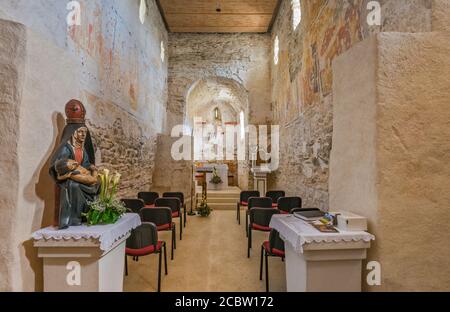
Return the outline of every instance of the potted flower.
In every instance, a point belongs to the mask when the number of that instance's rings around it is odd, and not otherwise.
[[[214,166],[213,170],[212,179],[211,177],[210,183],[212,183],[215,187],[216,189],[217,187],[217,186],[223,183],[222,179],[220,177],[217,172],[217,170]]]
[[[83,214],[87,219],[88,225],[107,224],[113,224],[119,220],[120,218],[126,211],[124,204],[116,197],[121,176],[118,172],[111,176],[109,170],[105,169],[99,174],[101,184],[100,189],[100,193],[94,201],[88,203],[90,209],[87,213]]]
[[[199,207],[197,208],[198,212],[201,217],[207,217],[211,214],[212,210],[208,204],[207,205],[206,201],[202,201]]]

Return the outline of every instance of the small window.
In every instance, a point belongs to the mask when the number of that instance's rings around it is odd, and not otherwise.
[[[165,50],[164,43],[165,42],[161,41],[161,59],[164,64],[165,58]]]
[[[147,11],[147,9],[146,0],[142,0],[140,1],[139,16],[140,20],[143,25],[145,22]]]
[[[296,30],[299,25],[301,21],[301,7],[300,0],[292,0],[291,5],[292,5],[293,17],[293,29]]]
[[[277,65],[279,61],[279,40],[278,36],[275,37],[274,48],[274,64]]]

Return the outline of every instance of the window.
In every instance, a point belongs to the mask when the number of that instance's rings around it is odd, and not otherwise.
[[[146,15],[147,13],[147,9],[146,0],[142,0],[140,1],[139,16],[140,20],[143,25],[145,22]]]
[[[274,64],[277,65],[279,61],[279,40],[278,36],[275,37],[274,48]]]
[[[292,5],[293,17],[293,29],[296,30],[299,25],[301,21],[301,7],[300,0],[292,0],[291,5]]]
[[[161,59],[164,64],[165,58],[165,50],[164,43],[165,42],[161,41]]]
[[[244,113],[242,110],[240,113],[240,124],[241,136],[241,140],[244,140],[245,138],[245,118]]]

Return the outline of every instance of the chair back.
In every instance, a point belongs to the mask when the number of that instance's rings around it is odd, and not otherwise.
[[[172,224],[172,212],[170,208],[166,207],[156,207],[154,208],[145,208],[141,209],[140,214],[142,223],[143,222],[149,222],[153,223],[157,226],[159,226],[168,224]]]
[[[181,192],[166,192],[164,193],[163,194],[163,198],[178,198],[183,206],[184,204],[184,194]]]
[[[280,235],[278,231],[274,229],[272,229],[270,233],[269,240],[270,253],[273,249],[277,249],[281,251],[285,251],[285,246],[284,242],[280,237]]]
[[[130,249],[140,249],[151,246],[156,246],[158,241],[158,234],[156,225],[153,223],[142,223],[140,226],[132,230],[130,236],[126,242],[126,247]]]
[[[250,197],[248,200],[248,208],[251,209],[256,207],[257,208],[272,208],[272,199],[268,197]]]
[[[159,194],[156,192],[139,192],[138,194],[138,198],[143,200],[146,206],[147,205],[154,205],[156,199],[159,198]]]
[[[181,202],[178,198],[172,197],[162,197],[164,198],[159,198],[155,200],[155,207],[168,207],[171,209],[172,213],[175,212],[180,212],[181,210]]]
[[[139,213],[140,211],[145,205],[144,201],[141,199],[121,199],[127,209],[134,213]]]
[[[272,202],[275,204],[277,203],[279,198],[284,197],[285,197],[285,191],[269,191],[266,193],[266,197],[268,197],[272,198]]]
[[[250,210],[250,224],[255,224],[266,227],[269,227],[270,222],[273,215],[281,213],[280,212],[280,211],[276,209],[257,208],[253,208],[251,209]]]
[[[295,208],[301,208],[302,206],[302,199],[299,197],[282,197],[278,199],[278,209],[283,211],[286,212],[290,213],[291,210]]]
[[[260,192],[258,191],[242,191],[240,194],[240,202],[248,202],[249,198],[254,197],[260,197]]]
[[[293,214],[295,212],[313,211],[320,211],[320,209],[318,208],[293,208],[295,209],[291,209],[290,213]]]

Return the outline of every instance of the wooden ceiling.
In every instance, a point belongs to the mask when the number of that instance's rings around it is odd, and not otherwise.
[[[279,8],[281,0],[157,0],[158,5],[169,31],[174,32],[227,33],[240,33],[238,32],[263,33],[268,32],[271,28]]]

